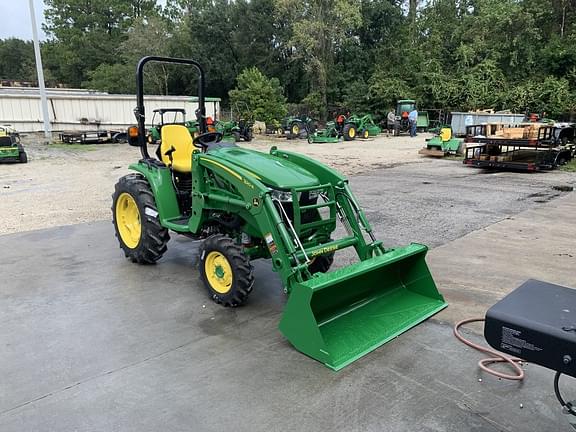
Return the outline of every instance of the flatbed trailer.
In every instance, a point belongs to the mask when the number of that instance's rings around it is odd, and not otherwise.
[[[74,143],[85,144],[93,144],[127,142],[126,132],[106,130],[99,130],[97,131],[78,131],[60,132],[59,137],[61,142],[70,144]]]
[[[470,166],[489,169],[525,171],[532,171],[551,170],[570,161],[575,156],[576,145],[571,143],[558,144],[555,135],[555,128],[551,126],[540,126],[537,137],[523,138],[509,138],[490,136],[485,136],[482,129],[484,125],[470,127],[471,128],[467,133],[465,157],[463,163]]]

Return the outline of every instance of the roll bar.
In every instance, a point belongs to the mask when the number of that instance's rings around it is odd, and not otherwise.
[[[154,56],[147,56],[140,59],[137,66],[136,73],[136,81],[137,105],[134,111],[138,125],[138,145],[140,148],[143,159],[150,159],[147,146],[145,124],[144,89],[143,69],[146,64],[150,62],[166,63],[171,64],[181,64],[194,66],[199,71],[198,96],[199,106],[196,111],[196,115],[199,125],[200,133],[206,133],[206,119],[205,98],[204,94],[205,88],[205,73],[201,65],[194,60],[168,57]]]

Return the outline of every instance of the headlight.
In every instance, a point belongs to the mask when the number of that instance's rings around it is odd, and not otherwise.
[[[271,197],[281,202],[292,202],[292,194],[290,191],[272,190],[271,191]]]

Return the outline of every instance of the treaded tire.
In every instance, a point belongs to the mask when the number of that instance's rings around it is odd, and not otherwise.
[[[355,139],[356,135],[356,128],[354,124],[349,123],[349,124],[344,125],[343,132],[343,136],[345,141],[351,141]],[[353,130],[353,132],[350,131]]]
[[[158,212],[153,194],[147,181],[141,174],[129,174],[120,178],[115,186],[115,191],[113,195],[112,214],[116,237],[117,237],[121,248],[124,252],[126,257],[133,262],[141,264],[153,264],[160,259],[167,249],[167,244],[170,238],[169,234],[167,229],[161,226],[158,217]],[[141,231],[140,238],[137,245],[133,248],[129,247],[124,241],[121,236],[117,225],[116,214],[116,209],[118,198],[124,193],[129,194],[135,201],[138,209],[141,227]]]
[[[242,248],[233,241],[230,237],[220,234],[216,234],[208,238],[201,244],[200,249],[199,269],[201,279],[208,291],[213,301],[226,307],[236,307],[241,305],[246,302],[248,296],[252,290],[254,281],[253,268],[248,258],[244,253]],[[220,293],[213,288],[208,279],[206,272],[206,260],[211,252],[217,252],[225,257],[232,270],[232,283],[230,289],[225,293]]]
[[[290,126],[290,134],[294,136],[298,137],[302,131],[303,127],[302,126],[299,122],[293,122]]]
[[[332,252],[327,254],[318,256],[314,258],[312,263],[307,267],[311,274],[319,272],[325,273],[329,270],[332,265],[334,261],[334,252]]]
[[[231,134],[233,134],[234,140],[235,142],[239,142],[241,140],[241,136],[240,132],[235,131]]]
[[[19,162],[22,163],[27,163],[28,161],[27,155],[25,151],[21,151],[19,154]]]

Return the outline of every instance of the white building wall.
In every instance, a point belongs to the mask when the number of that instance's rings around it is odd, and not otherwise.
[[[78,91],[59,90],[48,94],[48,109],[53,131],[86,130],[106,129],[111,130],[121,130],[136,123],[133,111],[136,105],[136,97],[132,95],[116,95],[83,93]],[[10,124],[20,132],[34,132],[43,130],[40,95],[32,94],[30,90],[24,91],[3,89],[0,93],[0,124]],[[185,108],[187,119],[194,118],[198,103],[187,96],[145,96],[146,119],[148,124],[152,119],[152,110],[160,108]],[[206,104],[207,115],[217,119],[220,112],[220,100],[208,100]]]

